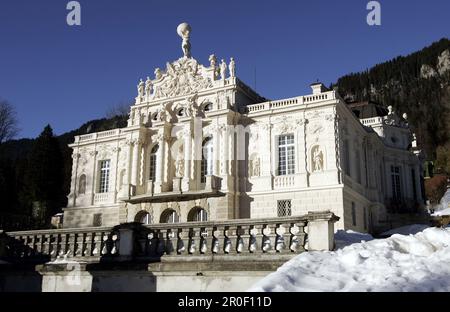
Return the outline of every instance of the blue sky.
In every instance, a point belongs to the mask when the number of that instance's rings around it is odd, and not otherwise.
[[[214,52],[219,59],[235,57],[237,75],[250,86],[254,86],[254,74],[256,68],[256,90],[266,98],[277,99],[309,93],[309,84],[319,79],[328,85],[344,74],[362,70],[397,56],[412,53],[450,34],[450,1],[446,0],[381,0],[382,12],[382,26],[370,27],[366,22],[368,0],[319,0],[309,1],[221,0],[165,1],[142,0],[80,0],[82,25],[70,27],[66,23],[68,0],[0,0],[0,97],[9,101],[17,108],[21,131],[20,137],[36,137],[49,122],[57,134],[75,129],[88,120],[104,117],[107,108],[134,98],[138,79],[153,75],[154,67],[165,68],[165,63],[179,58],[182,54],[176,28],[184,20],[192,25],[191,43],[193,56],[202,63],[208,64],[208,56]]]

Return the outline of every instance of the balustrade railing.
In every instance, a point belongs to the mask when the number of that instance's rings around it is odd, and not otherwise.
[[[104,257],[118,255],[119,237],[117,233],[113,233],[111,228],[97,227],[98,228],[80,229],[44,230],[13,232],[9,232],[1,238],[3,249],[1,256],[7,260],[40,261],[65,260],[71,258],[83,259]]]
[[[165,224],[146,225],[148,232],[137,238],[140,249],[138,255],[146,257],[160,257],[166,255],[225,255],[248,254],[298,253],[305,250],[306,235],[305,228],[308,219],[304,217],[289,217],[283,218],[252,220],[237,220],[214,222],[197,222]]]
[[[306,242],[318,250],[331,250],[333,246],[333,240],[334,230],[332,224],[338,219],[332,212],[316,212],[301,216],[264,219],[241,219],[235,220],[144,225],[137,223],[122,224],[113,228],[102,227],[82,229],[47,230],[0,233],[0,259],[13,262],[22,261],[36,261],[45,262],[61,259],[74,259],[92,262],[107,259],[111,261],[135,260],[159,261],[162,257],[173,256],[198,256],[277,255],[296,254],[306,250]],[[320,234],[312,237],[309,234],[319,229]],[[323,233],[324,229],[330,233]],[[323,226],[324,221],[328,226]]]

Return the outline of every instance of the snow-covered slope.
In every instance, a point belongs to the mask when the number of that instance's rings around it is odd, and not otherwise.
[[[356,243],[332,252],[309,252],[301,254],[285,264],[252,287],[249,291],[392,291],[450,291],[450,229],[427,228],[421,232],[410,236],[397,234],[385,239],[375,239],[366,242]]]

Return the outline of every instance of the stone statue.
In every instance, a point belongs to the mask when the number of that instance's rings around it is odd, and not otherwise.
[[[138,95],[139,97],[143,97],[144,96],[144,92],[145,86],[144,82],[141,78],[140,81],[138,85]]]
[[[234,58],[231,58],[230,61],[229,65],[230,77],[235,77],[235,63]]]
[[[155,75],[155,79],[160,79],[162,77],[162,73],[160,69],[161,68],[156,68],[154,72]]]
[[[184,162],[183,147],[181,144],[178,149],[178,152],[176,158],[176,173],[175,173],[177,177],[183,177],[184,175]]]
[[[190,36],[191,28],[189,24],[185,23],[181,23],[177,28],[177,32],[179,36],[183,39],[182,44],[182,48],[184,55],[184,57],[189,58],[191,57],[191,51]]]
[[[145,92],[147,96],[151,96],[150,95],[152,91],[152,85],[151,81],[149,77],[147,77],[147,79],[145,83]]]
[[[319,147],[316,147],[313,153],[313,171],[322,171],[323,169],[323,154]]]
[[[393,111],[393,107],[392,106],[388,106],[388,115],[392,115],[394,112]]]
[[[212,53],[209,57],[210,65],[211,68],[215,68],[217,61],[216,56],[213,54]]]
[[[221,60],[220,69],[220,75],[222,80],[224,80],[226,77],[227,65],[224,60],[224,59]]]
[[[255,158],[253,164],[253,176],[260,176],[260,160],[259,158]]]

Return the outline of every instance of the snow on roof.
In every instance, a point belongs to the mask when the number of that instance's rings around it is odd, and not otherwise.
[[[283,265],[275,272],[269,275],[253,286],[249,291],[355,291],[362,292],[375,291],[391,292],[410,291],[450,291],[450,233],[450,229],[428,228],[421,232],[409,236],[397,234],[385,239],[374,239],[368,242],[356,243],[332,252],[304,252]]]

